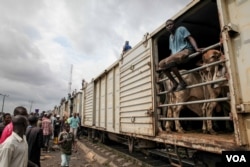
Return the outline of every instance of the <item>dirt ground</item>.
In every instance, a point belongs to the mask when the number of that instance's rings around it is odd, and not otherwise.
[[[60,167],[61,157],[60,158],[61,153],[59,147],[56,145],[52,145],[50,152],[46,152],[42,151],[41,156],[41,167]],[[77,152],[72,154],[71,156],[70,167],[100,167],[100,165],[96,162],[91,162],[87,157],[85,152],[79,147],[78,146]],[[80,141],[77,142],[81,142],[81,139]]]

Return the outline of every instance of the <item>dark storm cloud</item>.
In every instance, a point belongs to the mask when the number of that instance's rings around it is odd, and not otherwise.
[[[121,50],[125,40],[129,40],[132,46],[136,45],[142,38],[146,32],[151,32],[163,23],[167,19],[172,16],[182,7],[191,0],[184,0],[180,1],[172,0],[129,0],[125,1],[121,0],[52,0],[0,0],[0,89],[0,93],[9,95],[6,99],[5,109],[11,113],[16,105],[23,105],[29,109],[31,106],[31,101],[33,101],[33,109],[47,110],[52,108],[60,103],[61,98],[67,96],[69,84],[70,74],[72,77],[72,90],[76,89],[79,90],[81,86],[81,80],[84,78],[89,81],[96,76],[120,57]],[[74,66],[72,74],[70,72],[71,63]]]

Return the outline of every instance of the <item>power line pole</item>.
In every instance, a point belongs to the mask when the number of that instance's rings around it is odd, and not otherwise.
[[[33,101],[30,101],[31,105],[30,103],[30,113],[31,113]]]
[[[4,106],[5,98],[6,97],[10,96],[5,94],[0,94],[1,95],[3,96],[2,108],[1,112],[3,113]]]
[[[68,92],[70,95],[71,91],[72,79],[73,68],[73,65],[71,64],[70,74],[69,85]]]

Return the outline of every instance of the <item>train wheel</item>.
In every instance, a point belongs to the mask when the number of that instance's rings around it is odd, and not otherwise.
[[[134,149],[134,138],[130,137],[128,139],[128,143],[129,153],[132,153]]]
[[[92,138],[92,133],[91,129],[88,129],[87,139],[90,141]]]
[[[106,143],[107,139],[107,138],[104,132],[99,132],[99,143],[104,143],[102,144]]]

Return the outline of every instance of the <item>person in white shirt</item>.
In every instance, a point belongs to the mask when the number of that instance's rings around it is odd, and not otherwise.
[[[13,117],[12,121],[13,125],[13,131],[11,135],[0,145],[0,167],[27,167],[29,163],[29,166],[38,167],[38,166],[30,161],[28,161],[28,146],[25,135],[26,129],[28,125],[28,122],[26,117],[20,115],[16,115],[18,116]]]

